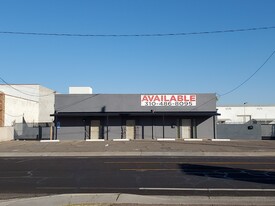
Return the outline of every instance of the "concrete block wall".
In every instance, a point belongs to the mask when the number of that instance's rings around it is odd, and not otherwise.
[[[262,137],[264,139],[271,140],[275,140],[275,124],[265,124],[267,125],[263,124],[265,125],[261,125]]]
[[[217,138],[220,139],[242,140],[262,140],[261,125],[255,124],[251,125],[247,124],[218,124],[217,127]],[[254,128],[250,128],[249,130],[249,126],[251,126]]]
[[[12,127],[0,127],[0,142],[5,141],[9,141],[14,139],[14,128]]]

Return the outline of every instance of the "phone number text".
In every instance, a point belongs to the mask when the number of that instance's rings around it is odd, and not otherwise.
[[[142,101],[141,106],[196,106],[196,103],[194,102],[143,102]]]

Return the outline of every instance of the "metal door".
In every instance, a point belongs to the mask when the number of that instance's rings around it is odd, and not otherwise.
[[[99,139],[100,137],[100,120],[93,120],[91,121],[90,134],[90,139]]]
[[[181,138],[184,139],[190,139],[191,137],[191,127],[192,129],[191,119],[182,119],[181,124],[182,122],[181,127]]]
[[[134,139],[135,137],[135,120],[126,120],[126,138],[129,139]]]

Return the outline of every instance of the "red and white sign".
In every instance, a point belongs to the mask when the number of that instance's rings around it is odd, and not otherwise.
[[[196,95],[141,95],[141,106],[196,106]]]

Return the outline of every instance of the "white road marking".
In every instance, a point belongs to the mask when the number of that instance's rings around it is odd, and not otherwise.
[[[128,168],[124,169],[123,168],[119,170],[124,171],[143,171],[141,172],[148,171],[180,171],[183,169],[177,168],[146,168],[132,169],[133,168],[126,169]]]
[[[230,161],[224,162],[206,162],[208,161],[200,162],[181,162],[183,161],[175,162],[171,161],[171,162],[166,161],[160,162],[152,162],[134,161],[130,161],[132,162],[127,161],[121,162],[114,161],[112,162],[103,162],[106,164],[188,164],[192,165],[195,164],[200,164],[206,166],[214,164],[215,165],[274,165],[275,163],[275,162],[228,162]]]
[[[255,189],[247,188],[243,189],[235,188],[142,188],[142,187],[138,189],[141,190],[158,190],[175,191],[243,191],[260,192],[275,192],[275,189]]]
[[[73,187],[36,187],[36,189],[45,190],[65,190],[78,189],[82,190],[95,189],[100,190],[98,189],[111,190],[119,190],[117,189],[126,190],[135,190],[140,188],[132,187],[121,188],[119,187],[82,187],[74,186],[76,187],[71,186]]]

